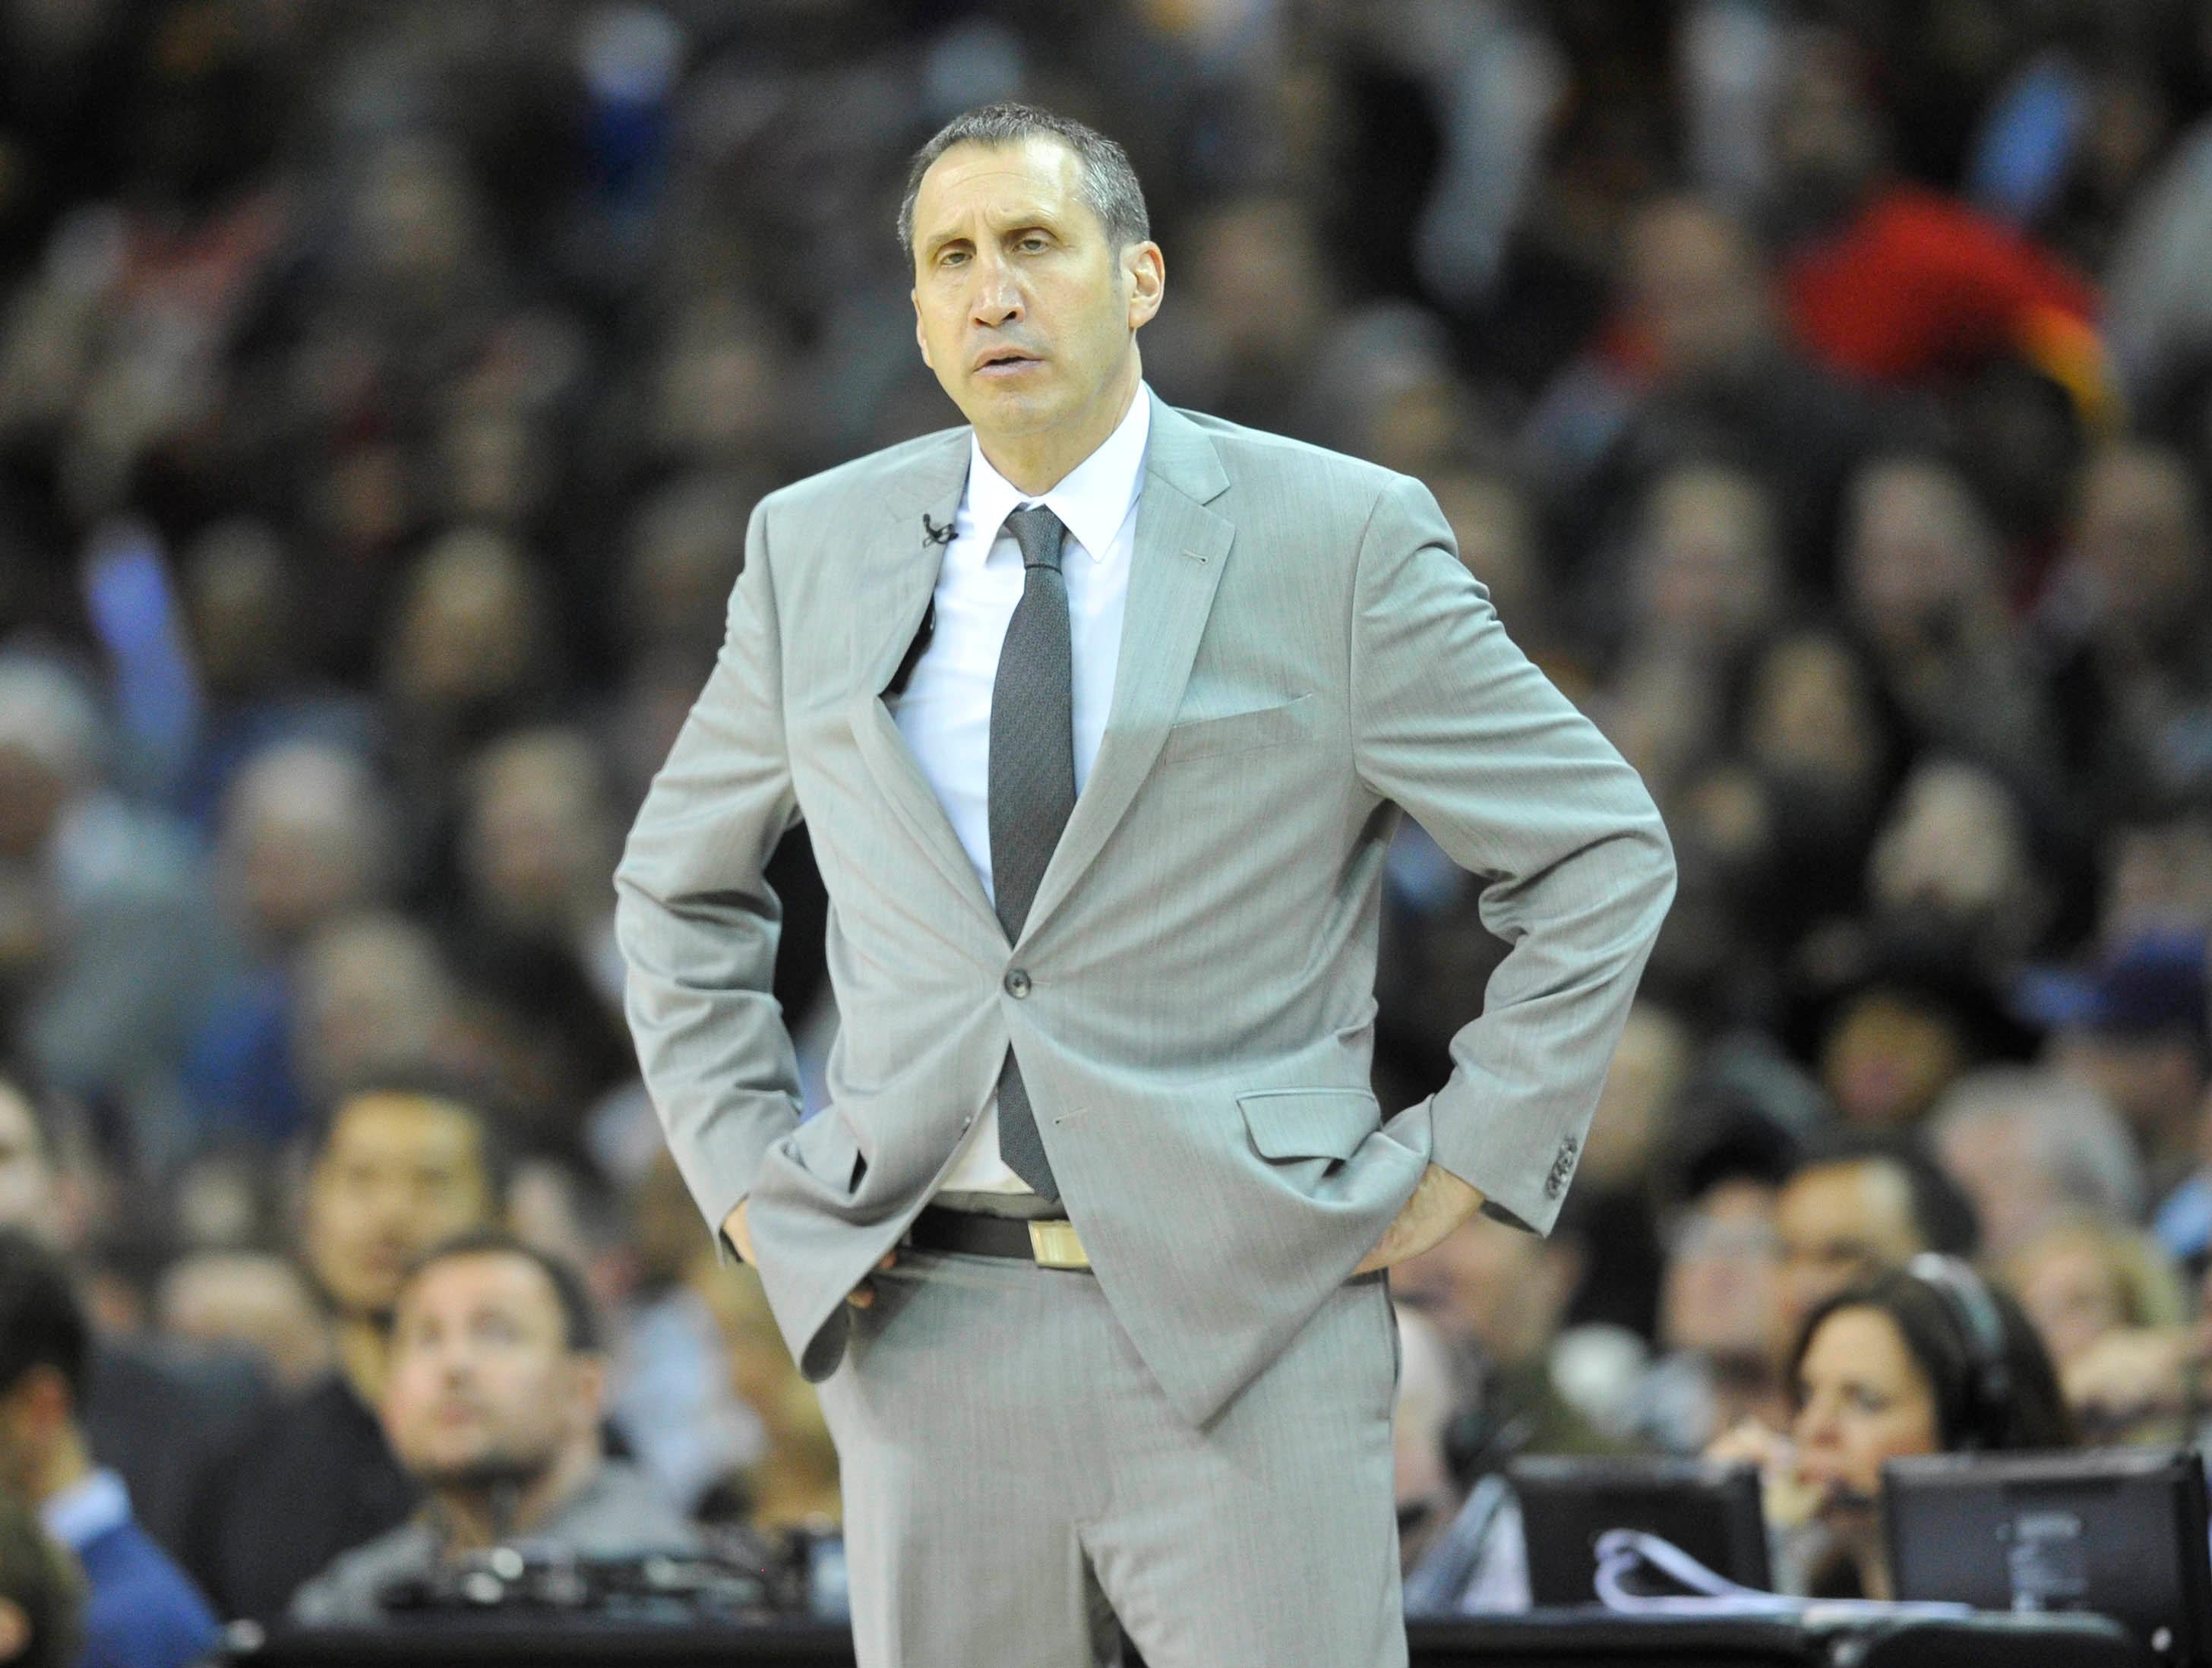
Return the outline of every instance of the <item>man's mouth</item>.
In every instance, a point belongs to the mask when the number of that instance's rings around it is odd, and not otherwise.
[[[1018,373],[1025,367],[1040,362],[1037,355],[1020,349],[1006,349],[994,350],[978,356],[975,367],[978,374],[1006,374]]]

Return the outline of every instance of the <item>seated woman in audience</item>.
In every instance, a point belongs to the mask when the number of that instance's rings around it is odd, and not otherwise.
[[[2021,1307],[1957,1259],[1924,1253],[1908,1265],[1834,1295],[1808,1314],[1793,1354],[1790,1377],[1796,1409],[1788,1436],[1751,1424],[1730,1431],[1708,1449],[1716,1457],[1754,1459],[1765,1470],[1768,1525],[1783,1538],[1784,1584],[1819,1596],[1889,1597],[1891,1586],[1881,1533],[1881,1467],[1889,1459],[1937,1453],[2061,1448],[2072,1445],[2074,1433],[2050,1357]]]
[[[2110,1217],[2081,1212],[2063,1216],[2027,1242],[2003,1265],[2004,1278],[2041,1335],[2063,1378],[2104,1338],[2124,1330],[2179,1327],[2190,1318],[2190,1302],[2178,1267],[2155,1238]]]

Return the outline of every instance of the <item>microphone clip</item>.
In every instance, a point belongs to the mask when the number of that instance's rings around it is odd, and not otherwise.
[[[933,524],[929,515],[925,512],[922,516],[925,542],[938,546],[947,546],[953,541],[955,523],[949,521],[941,527]]]

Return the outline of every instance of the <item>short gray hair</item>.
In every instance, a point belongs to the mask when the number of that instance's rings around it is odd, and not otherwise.
[[[1082,197],[1103,226],[1111,252],[1150,237],[1148,215],[1140,185],[1124,150],[1117,143],[1081,123],[1033,106],[1003,101],[971,110],[950,120],[915,154],[897,215],[896,234],[902,250],[912,261],[915,204],[924,174],[945,151],[963,143],[1001,148],[1040,136],[1057,138],[1074,152],[1082,169]]]
[[[2137,1221],[2145,1204],[2146,1189],[2141,1160],[2124,1124],[2106,1099],[2094,1089],[2043,1068],[2002,1064],[1981,1068],[1958,1079],[1931,1109],[1926,1131],[1931,1144],[1940,1146],[1947,1133],[1984,1120],[2014,1119],[2065,1202],[2120,1222]]]

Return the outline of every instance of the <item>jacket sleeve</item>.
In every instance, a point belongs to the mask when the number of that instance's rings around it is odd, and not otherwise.
[[[802,1104],[794,1050],[771,988],[781,907],[763,871],[797,814],[782,722],[780,638],[763,506],[755,510],[717,663],[641,806],[616,874],[617,941],[626,965],[626,1010],[644,1080],[687,1186],[718,1236],[724,1219],[749,1192],[766,1150],[796,1125]]]
[[[1366,786],[1414,816],[1453,859],[1484,882],[1480,917],[1510,950],[1490,980],[1483,1010],[1453,1037],[1454,1072],[1431,1101],[1432,1161],[1484,1192],[1487,1213],[1542,1233],[1554,1223],[1640,974],[1674,891],[1673,852],[1656,808],[1634,770],[1507,637],[1483,587],[1458,560],[1449,526],[1429,492],[1412,479],[1394,476],[1376,503],[1360,544],[1351,624],[1352,714],[1357,767]]]

